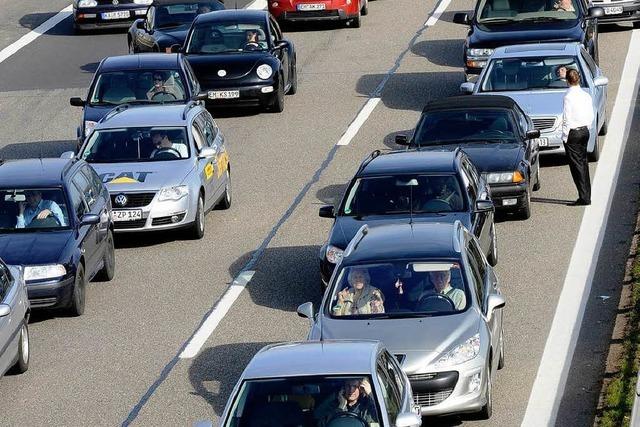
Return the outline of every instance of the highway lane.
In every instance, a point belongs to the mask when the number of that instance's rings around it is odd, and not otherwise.
[[[360,30],[316,27],[314,31],[298,31],[286,34],[297,44],[300,73],[300,94],[288,98],[284,115],[226,114],[218,120],[229,141],[234,179],[234,206],[229,212],[214,212],[207,217],[207,234],[202,242],[181,241],[176,235],[118,239],[118,268],[115,282],[90,285],[87,315],[79,319],[38,316],[32,326],[33,364],[27,375],[0,379],[0,398],[8,424],[116,424],[125,420],[230,282],[311,178],[367,97],[384,77],[436,4],[406,0],[392,17],[388,0],[371,3],[371,12]],[[460,79],[460,46],[466,30],[451,23],[452,7],[435,26],[420,36],[388,83],[378,107],[349,146],[341,148],[276,235],[255,268],[256,275],[198,357],[178,363],[140,409],[139,424],[181,424],[218,415],[238,374],[255,351],[267,342],[304,338],[307,323],[294,315],[295,307],[306,300],[318,301],[317,250],[325,237],[330,223],[317,217],[318,206],[336,200],[361,158],[375,148],[393,147],[394,133],[412,129],[425,101],[455,93]],[[499,223],[500,275],[509,303],[507,319],[508,364],[496,383],[494,418],[487,424],[516,425],[523,413],[580,220],[581,209],[550,203],[535,203],[532,220]],[[79,114],[67,104],[68,96],[82,95],[100,57],[125,52],[125,34],[111,33],[74,37],[68,20],[0,66],[0,116],[6,119],[0,142],[2,156],[55,155],[69,146]],[[628,32],[615,30],[602,35],[602,63],[611,81],[611,106],[628,40]],[[567,167],[552,159],[543,170],[543,188],[537,197],[552,199],[575,198]],[[455,9],[471,8],[471,1],[455,3]],[[29,115],[37,110],[37,121]]]

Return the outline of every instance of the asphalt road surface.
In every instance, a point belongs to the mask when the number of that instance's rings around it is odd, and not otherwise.
[[[412,130],[426,101],[455,94],[462,79],[461,57],[466,28],[452,23],[453,12],[471,10],[471,0],[455,0],[433,26],[424,25],[437,4],[434,0],[379,0],[372,3],[360,29],[320,25],[286,32],[298,51],[299,93],[287,97],[284,114],[257,113],[250,110],[213,111],[227,139],[233,168],[234,199],[232,209],[207,215],[204,240],[185,241],[177,234],[118,237],[116,280],[89,284],[86,314],[78,319],[37,313],[31,323],[32,361],[27,374],[0,378],[1,425],[188,425],[207,418],[216,421],[240,372],[256,351],[267,343],[305,339],[308,323],[294,314],[299,303],[320,300],[317,253],[329,230],[330,221],[317,216],[319,206],[337,201],[361,159],[376,148],[394,148],[394,134]],[[505,332],[507,360],[494,385],[494,416],[484,423],[458,417],[430,420],[426,424],[514,426],[522,421],[584,210],[562,204],[577,197],[563,157],[543,159],[542,188],[535,197],[530,221],[503,220],[497,225],[500,261],[497,270],[507,299]],[[121,30],[74,36],[70,18],[66,20],[0,64],[0,157],[56,156],[72,147],[80,111],[68,105],[69,96],[83,96],[101,57],[126,53],[126,35]],[[592,421],[626,254],[633,227],[640,178],[636,165],[638,148],[631,142],[627,147],[610,220],[569,381],[560,411],[558,425],[587,425]],[[62,0],[0,0],[0,49],[7,46],[69,4]],[[178,359],[180,350],[246,263],[256,274],[194,359]],[[629,26],[601,27],[600,63],[610,80],[608,110],[612,110],[631,33]],[[334,146],[370,96],[385,81],[380,103],[348,146]]]

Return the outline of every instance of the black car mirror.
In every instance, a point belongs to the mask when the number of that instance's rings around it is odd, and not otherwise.
[[[71,106],[82,107],[86,106],[85,105],[85,101],[79,97],[71,97],[69,101]]]
[[[540,136],[540,130],[536,130],[528,130],[526,133],[526,138],[528,139],[532,139],[539,138]]]
[[[145,20],[143,19],[139,19],[135,21],[135,28],[142,30],[146,29],[145,28]]]
[[[96,214],[84,214],[80,220],[80,224],[81,226],[86,225],[94,225],[100,223],[100,216]]]
[[[191,99],[193,101],[203,101],[208,99],[208,93],[206,92],[200,92],[200,93],[193,95]]]
[[[279,49],[277,50],[288,48],[289,44],[287,41],[284,41],[283,40],[275,42],[274,49]]]
[[[456,13],[455,13],[453,18],[453,22],[458,24],[469,25],[471,24],[471,21],[467,13],[460,12]]]
[[[475,204],[475,211],[478,212],[486,212],[493,211],[495,208],[493,201],[489,200],[477,200]]]
[[[335,218],[335,215],[334,206],[322,206],[319,210],[319,216],[323,218]]]
[[[407,136],[408,135],[400,134],[395,136],[395,143],[399,145],[409,145],[409,140]]]
[[[588,11],[589,13],[588,18],[592,19],[597,18],[599,18],[605,15],[604,10],[602,7],[590,7]]]
[[[173,44],[172,46],[171,44],[170,51],[172,53],[181,53],[182,51],[182,46],[179,44]]]

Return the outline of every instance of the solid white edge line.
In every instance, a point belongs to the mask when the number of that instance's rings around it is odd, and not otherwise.
[[[423,26],[427,27],[431,27],[435,25],[449,5],[451,0],[443,0],[438,6],[431,16],[430,16]]]
[[[343,146],[348,145],[358,132],[359,130],[366,121],[381,100],[379,97],[369,98],[356,117],[348,127],[345,132],[337,143],[337,145]]]
[[[597,167],[592,187],[593,200],[591,205],[586,207],[571,258],[550,331],[546,343],[522,423],[523,427],[550,425],[555,425],[558,412],[579,334],[584,313],[599,255],[624,151],[629,135],[629,128],[633,115],[638,87],[638,72],[640,68],[640,55],[636,54],[640,46],[640,30],[633,30],[618,92],[608,127],[609,131]]]
[[[245,8],[247,9],[260,10],[268,8],[267,7],[267,0],[255,0]]]
[[[0,63],[1,63],[26,46],[43,34],[44,34],[68,17],[71,16],[72,10],[72,5],[69,5],[40,25],[23,36],[15,42],[6,47],[0,51]]]

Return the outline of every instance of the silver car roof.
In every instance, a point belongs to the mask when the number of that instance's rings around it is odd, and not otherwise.
[[[323,341],[311,341],[283,343],[266,346],[257,353],[247,366],[243,375],[243,379],[250,379],[322,375],[369,375],[374,368],[377,355],[383,345],[377,341],[351,340],[325,340]]]
[[[97,124],[96,129],[120,128],[125,127],[172,126],[186,126],[189,122],[191,115],[201,111],[201,107],[195,106],[187,110],[187,104],[165,104],[163,105],[156,105],[134,106],[126,107],[120,106],[113,109]],[[187,116],[183,115],[187,111]]]
[[[495,50],[492,56],[493,59],[498,58],[523,57],[536,56],[534,57],[547,56],[558,56],[575,55],[579,53],[580,49],[580,44],[577,42],[571,42],[569,43],[544,43],[534,44],[512,45],[500,47]]]

